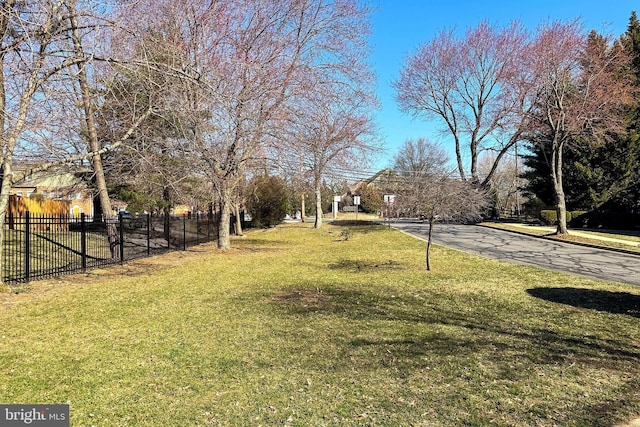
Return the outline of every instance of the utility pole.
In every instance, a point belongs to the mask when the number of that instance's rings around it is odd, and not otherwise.
[[[520,209],[519,186],[519,167],[518,146],[518,142],[516,142],[515,145],[515,182],[516,190],[515,188],[516,204],[516,210],[517,218],[520,219]]]

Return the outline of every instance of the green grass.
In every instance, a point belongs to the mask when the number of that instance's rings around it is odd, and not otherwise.
[[[610,238],[632,242],[640,242],[640,237],[638,237],[638,232],[617,230],[604,231],[597,231],[589,229],[576,229],[575,231],[581,233],[581,235],[572,234],[571,228],[568,235],[564,236],[556,236],[549,231],[550,227],[540,227],[532,226],[524,227],[508,223],[490,222],[484,222],[483,226],[518,232],[535,236],[546,236],[549,238],[565,241],[587,244],[607,248],[622,249],[626,251],[640,253],[640,243],[637,245],[631,245],[620,242],[610,241],[597,238],[599,237]]]
[[[607,426],[640,414],[640,291],[634,287],[591,280],[493,261],[435,246],[432,254],[433,272],[424,272],[424,243],[382,226],[339,222],[317,231],[302,225],[288,225],[264,231],[251,231],[227,253],[199,248],[203,252],[174,253],[83,276],[32,284],[30,292],[5,296],[0,309],[0,401],[4,403],[70,403],[72,426],[336,425],[515,426]],[[342,238],[345,226],[349,228],[349,240]]]
[[[514,225],[510,223],[494,222],[483,222],[482,226],[500,229],[504,230],[515,231],[535,236],[544,236],[550,234],[549,227],[539,227],[531,226],[526,228],[518,225]]]
[[[588,229],[589,230],[583,230],[595,236],[612,237],[618,239],[626,240],[633,242],[640,242],[640,232],[638,231],[613,230],[608,231],[604,231]]]

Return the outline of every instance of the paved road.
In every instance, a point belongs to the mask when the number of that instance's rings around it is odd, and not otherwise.
[[[445,246],[489,257],[593,278],[640,285],[640,256],[633,255],[563,243],[479,226],[438,224],[434,227],[433,242]],[[428,224],[404,222],[397,222],[392,225],[411,234],[426,238]]]

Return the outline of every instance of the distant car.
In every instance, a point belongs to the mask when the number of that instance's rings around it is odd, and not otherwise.
[[[130,212],[126,211],[121,211],[118,213],[119,217],[120,217],[124,219],[129,219],[133,218],[132,214]]]

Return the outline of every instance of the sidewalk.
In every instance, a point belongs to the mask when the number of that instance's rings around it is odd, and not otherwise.
[[[602,234],[579,230],[571,229],[569,231],[569,235],[588,239],[619,244],[625,246],[637,248],[640,247],[640,242],[631,240],[604,236]],[[552,234],[556,231],[556,227],[552,226],[542,226],[513,223],[507,223],[510,227],[522,229],[522,232],[531,235],[543,237],[547,234]]]

